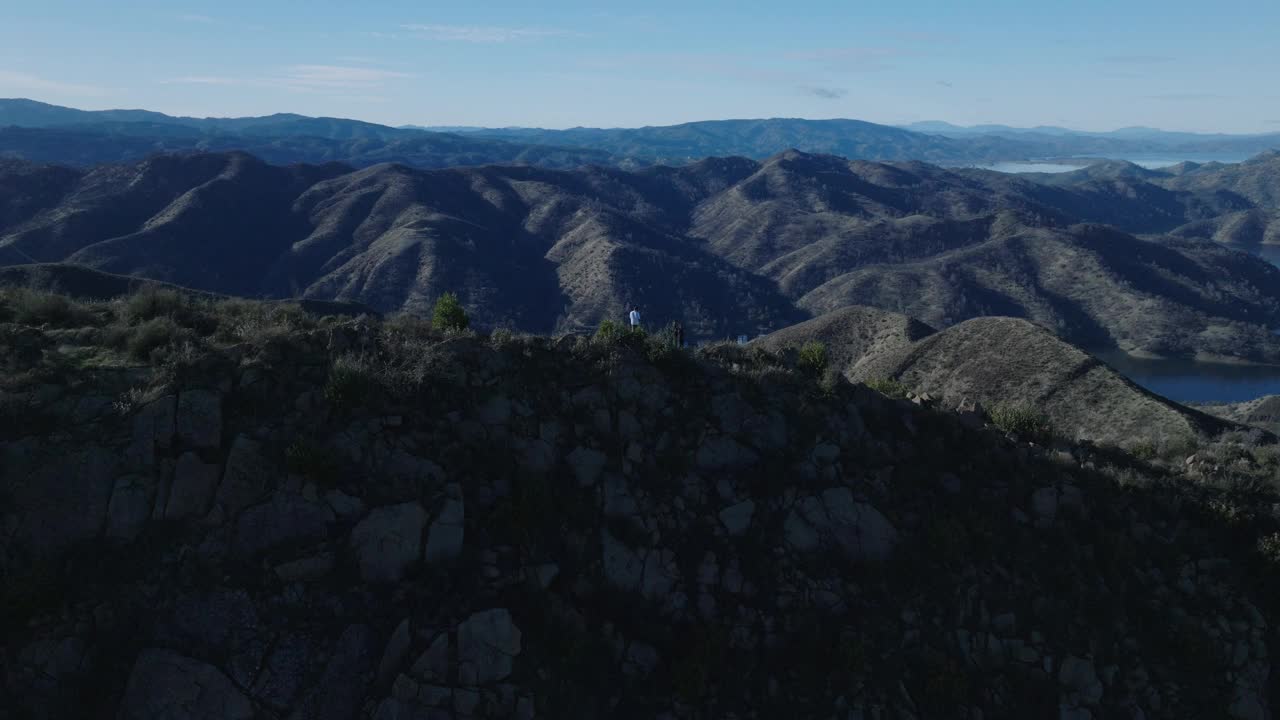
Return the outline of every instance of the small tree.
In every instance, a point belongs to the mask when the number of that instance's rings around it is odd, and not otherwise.
[[[432,324],[435,329],[442,330],[461,331],[469,328],[469,319],[464,309],[455,294],[451,292],[446,292],[440,296],[433,309]]]
[[[802,370],[815,376],[821,376],[825,371],[828,364],[828,358],[825,344],[817,341],[806,342],[799,350],[798,363]]]

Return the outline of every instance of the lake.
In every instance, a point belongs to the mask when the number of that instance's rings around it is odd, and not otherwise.
[[[1093,354],[1140,386],[1177,402],[1239,402],[1251,400],[1267,395],[1280,395],[1280,367],[1239,365],[1197,362],[1192,360],[1172,359],[1151,360],[1132,358],[1117,350],[1093,351]]]
[[[1186,161],[1201,163],[1213,162],[1236,163],[1249,159],[1250,155],[1244,154],[1193,154],[1183,157],[1173,157],[1166,155],[1138,155],[1107,158],[1084,156],[1077,158],[1048,159],[1029,161],[1006,161],[972,167],[1006,173],[1054,173],[1067,172],[1080,169],[1094,163],[1110,159],[1128,161],[1145,168],[1154,169],[1171,166]]]

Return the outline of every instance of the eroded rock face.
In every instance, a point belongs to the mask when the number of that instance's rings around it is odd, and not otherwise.
[[[1126,487],[1078,466],[1089,457],[1077,448],[1069,460],[962,419],[844,384],[826,387],[743,356],[662,364],[570,339],[501,345],[460,334],[415,350],[431,358],[423,391],[371,392],[365,403],[327,404],[329,331],[256,350],[236,349],[232,385],[263,396],[223,395],[221,377],[167,389],[161,399],[125,414],[100,409],[107,390],[40,389],[69,413],[58,434],[0,439],[0,709],[38,718],[83,716],[106,717],[400,718],[757,717],[1148,717],[1270,718],[1271,629],[1278,607],[1264,592],[1267,565],[1241,562],[1240,536],[1269,538],[1268,512],[1235,513],[1176,494]],[[366,326],[342,347],[369,350],[381,335]],[[876,663],[886,656],[901,660],[887,683]],[[1251,525],[1215,525],[1214,512]],[[1107,623],[1079,610],[1105,607]]]

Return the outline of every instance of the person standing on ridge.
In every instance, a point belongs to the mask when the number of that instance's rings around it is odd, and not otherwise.
[[[684,348],[684,330],[682,324],[678,321],[676,321],[673,328],[675,344],[677,348]]]
[[[630,327],[634,331],[640,329],[641,316],[638,310],[638,306],[633,306],[629,314]]]

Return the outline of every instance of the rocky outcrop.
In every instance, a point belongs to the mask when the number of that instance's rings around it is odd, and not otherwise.
[[[635,341],[423,335],[409,348],[395,345],[377,324],[340,320],[334,327],[237,346],[211,346],[150,376],[103,373],[65,384],[9,379],[5,401],[39,402],[58,422],[5,427],[0,494],[0,707],[17,717],[278,718],[876,717],[1269,718],[1273,630],[1279,617],[1274,496],[1255,500],[1135,463],[1115,472],[1114,457],[1064,443],[1049,449],[1023,444],[983,424],[844,382],[819,382],[782,355],[732,345],[689,354]],[[91,412],[88,398],[117,396],[144,382],[144,401]],[[333,371],[335,337],[364,354]]]

